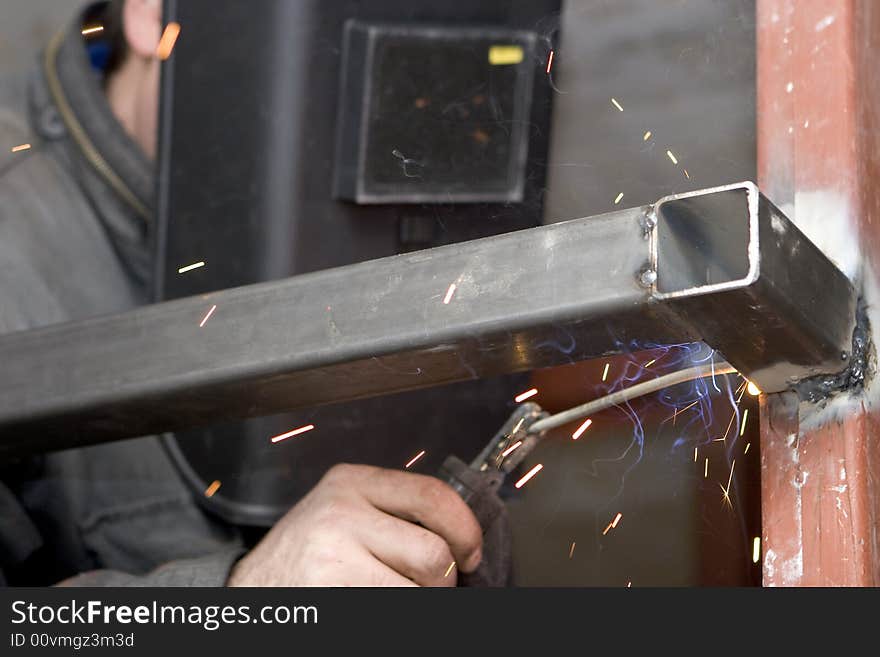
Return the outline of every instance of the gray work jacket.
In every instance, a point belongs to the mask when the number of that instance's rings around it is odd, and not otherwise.
[[[148,302],[150,295],[153,176],[150,163],[113,116],[75,20],[69,31],[59,34],[45,50],[27,96],[18,107],[0,109],[0,334],[98,315],[124,311]],[[243,553],[235,533],[202,511],[182,481],[156,436],[66,451],[0,463],[0,583],[36,585],[60,582],[89,585],[224,585],[233,562]]]

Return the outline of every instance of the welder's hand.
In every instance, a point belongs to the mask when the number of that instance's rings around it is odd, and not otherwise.
[[[456,586],[456,569],[471,573],[481,562],[482,532],[477,520],[464,502],[448,485],[433,477],[369,466],[341,464],[333,467],[311,491],[278,522],[254,549],[234,567],[228,583],[235,586]]]

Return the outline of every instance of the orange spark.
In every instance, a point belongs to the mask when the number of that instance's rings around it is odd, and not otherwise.
[[[100,25],[87,28],[83,29],[81,32],[82,35],[89,35],[103,31],[104,27]]]
[[[447,305],[449,304],[457,287],[455,283],[451,283],[449,287],[443,300],[443,304]]]
[[[181,28],[179,24],[175,22],[171,22],[166,25],[156,49],[156,56],[161,60],[167,60],[171,55]]]
[[[515,486],[518,490],[520,488],[532,478],[543,468],[543,464],[537,464],[516,483]]]
[[[314,429],[316,427],[312,424],[307,425],[285,433],[271,438],[271,443],[276,443],[286,439],[309,431]]]
[[[704,473],[704,478],[707,478],[708,474],[708,462],[709,460],[707,456],[705,460]]]
[[[747,384],[747,391],[749,395],[753,396],[757,396],[761,394],[761,390],[753,382],[749,381]]]
[[[204,326],[208,320],[212,315],[216,309],[217,308],[216,304],[211,307],[211,308],[202,320],[199,325],[200,328],[204,327]]]
[[[209,498],[213,496],[220,487],[222,483],[218,480],[214,480],[207,488],[204,493],[205,496]]]
[[[611,529],[616,527],[622,517],[622,513],[618,512],[614,519],[608,524],[602,534],[603,536],[607,534]]]
[[[619,111],[623,112],[624,110],[620,103],[614,98],[612,96],[611,101],[612,103]]]
[[[546,68],[546,73],[549,74],[551,70],[552,65],[554,56],[554,52],[552,49],[549,54],[548,60]]]
[[[736,410],[733,411],[733,412],[727,428],[723,437],[722,436],[722,441],[726,441],[727,436],[728,436],[734,420],[736,418],[737,414]]]
[[[744,454],[747,454],[749,450],[750,446],[750,443],[747,443],[744,452]]]
[[[410,468],[413,464],[421,458],[426,453],[425,450],[422,450],[408,462],[405,466],[406,469]]]
[[[571,559],[572,558],[576,543],[573,541],[570,548],[569,559]]]
[[[572,435],[572,439],[576,440],[590,427],[592,423],[592,419],[587,419],[584,423],[580,425],[576,431]]]
[[[28,150],[32,147],[30,143],[25,143],[20,145],[12,147],[11,150],[12,153],[16,153],[22,151]]]
[[[454,567],[455,567],[456,563],[454,560],[449,566],[446,571],[444,575],[444,578],[448,577]]]
[[[538,391],[535,387],[531,389],[526,391],[520,394],[515,397],[515,402],[518,403],[522,402],[536,395],[537,395]]]
[[[501,457],[504,458],[521,446],[523,443],[522,441],[518,441],[512,445],[502,452]]]
[[[671,151],[672,150],[667,150],[667,154],[669,158],[673,163],[677,165],[678,161],[676,157]]]
[[[656,362],[656,359],[652,359],[644,365],[645,369],[649,367]]]
[[[609,362],[605,364],[605,365],[602,377],[602,381],[604,382],[607,378],[610,366],[610,362]]]
[[[614,203],[615,205],[619,203],[622,198],[623,198],[624,194],[622,191],[621,193],[617,194],[619,195],[615,198]]]

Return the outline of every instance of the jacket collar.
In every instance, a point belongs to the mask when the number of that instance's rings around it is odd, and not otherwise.
[[[98,213],[124,263],[140,282],[148,281],[152,273],[152,254],[149,241],[153,225],[153,199],[154,183],[153,166],[140,148],[129,136],[114,115],[104,92],[99,74],[92,68],[81,32],[82,22],[80,14],[67,30],[56,34],[43,53],[40,70],[32,81],[30,93],[31,116],[34,129],[47,141],[59,141],[71,160],[70,165],[78,181]]]

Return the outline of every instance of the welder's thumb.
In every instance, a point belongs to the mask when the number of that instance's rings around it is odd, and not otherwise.
[[[500,587],[512,584],[512,536],[506,506],[497,494],[496,473],[475,471],[455,456],[448,456],[440,471],[441,477],[453,485],[468,505],[481,525],[483,532],[482,560],[478,568],[470,573],[458,572],[458,585],[469,587]]]

